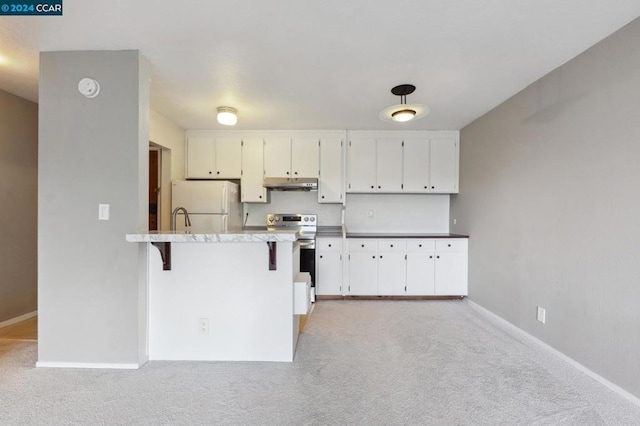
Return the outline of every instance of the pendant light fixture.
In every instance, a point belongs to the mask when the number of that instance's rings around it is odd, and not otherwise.
[[[392,94],[400,97],[400,104],[394,105],[386,108],[381,111],[379,115],[380,119],[385,121],[402,122],[406,122],[412,120],[416,120],[424,117],[430,112],[428,106],[420,104],[406,104],[406,96],[414,92],[416,88],[414,85],[408,84],[402,84],[391,89]]]
[[[217,108],[217,121],[221,124],[231,126],[237,124],[237,109],[230,107],[223,106]]]

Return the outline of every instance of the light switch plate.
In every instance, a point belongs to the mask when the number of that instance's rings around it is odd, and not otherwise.
[[[109,220],[109,209],[110,205],[108,204],[99,204],[99,220]]]

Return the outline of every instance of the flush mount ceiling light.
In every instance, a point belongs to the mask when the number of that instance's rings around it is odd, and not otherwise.
[[[380,119],[385,121],[404,122],[412,120],[416,120],[422,118],[428,114],[430,110],[426,105],[416,104],[406,104],[406,96],[414,92],[416,88],[410,84],[403,84],[392,88],[391,91],[395,96],[400,96],[400,104],[394,105],[386,108],[381,111],[379,115]]]
[[[222,106],[217,108],[217,121],[221,124],[230,126],[237,124],[237,111],[235,108]]]

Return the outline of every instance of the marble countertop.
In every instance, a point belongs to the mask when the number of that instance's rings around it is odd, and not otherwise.
[[[192,233],[183,231],[149,231],[137,233],[126,234],[126,241],[140,243],[163,242],[188,243],[215,243],[238,242],[292,242],[297,240],[300,235],[298,231],[277,231],[277,232],[250,230],[238,230],[225,233],[200,233],[196,232]]]

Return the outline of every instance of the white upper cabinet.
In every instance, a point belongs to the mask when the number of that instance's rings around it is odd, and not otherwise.
[[[294,137],[291,141],[291,173],[292,177],[296,177],[317,178],[319,171],[319,159],[320,139],[317,137]]]
[[[265,177],[291,177],[291,138],[284,137],[269,136],[265,138],[264,151],[264,173]]]
[[[349,192],[376,192],[376,140],[367,138],[354,138],[349,141],[349,180],[347,190]]]
[[[430,143],[429,139],[404,139],[403,166],[403,191],[413,193],[425,193],[429,192],[430,184]]]
[[[263,186],[264,168],[263,170],[264,150],[264,143],[262,138],[243,138],[242,145],[242,166],[241,189],[241,201],[246,202],[267,203],[267,194],[266,190]]]
[[[216,144],[216,152],[215,156],[216,162],[216,178],[233,179],[237,179],[241,177],[241,148],[242,142],[241,138],[238,137],[234,138],[218,138],[215,140]]]
[[[397,193],[402,192],[403,188],[403,141],[400,139],[378,139],[376,145],[377,158],[376,177],[376,192]]]
[[[347,192],[360,193],[458,193],[458,171],[459,153],[458,132],[395,132],[353,131],[348,149],[349,159]],[[397,136],[393,138],[379,136]]]
[[[265,177],[292,177],[317,178],[319,170],[319,143],[320,139],[317,137],[280,137],[267,135],[265,138],[265,156],[264,161],[265,173]]]
[[[435,193],[458,193],[458,174],[459,152],[457,139],[453,138],[431,138],[430,143],[430,192]]]
[[[343,185],[343,172],[342,151],[343,139],[336,137],[323,138],[320,140],[320,173],[318,185],[318,203],[341,203],[343,199],[342,189]]]
[[[188,136],[186,147],[186,177],[193,179],[239,179],[241,171],[241,138],[218,138],[203,136]]]

